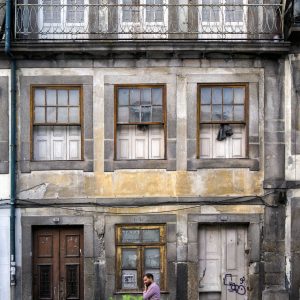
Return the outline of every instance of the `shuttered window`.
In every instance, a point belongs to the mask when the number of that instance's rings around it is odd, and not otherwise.
[[[247,115],[248,93],[247,85],[198,85],[198,157],[203,159],[208,158],[243,158],[247,156],[247,133],[248,129],[247,125],[248,117]]]
[[[115,113],[116,119],[116,124],[115,128],[116,132],[116,159],[122,160],[141,159],[164,159],[165,157],[165,97],[165,91],[164,86],[145,86],[141,87],[117,86],[115,91],[116,95],[116,109]]]
[[[80,86],[76,86],[72,87],[68,86],[32,86],[32,122],[33,144],[33,153],[32,158],[37,161],[46,160],[81,160],[81,122],[82,116],[81,105],[82,91]]]
[[[166,250],[165,225],[145,225],[141,226],[127,225],[117,225],[116,230],[117,276],[116,275],[117,291],[141,291],[143,288],[143,283],[142,278],[144,273],[149,273],[153,274],[155,282],[159,285],[161,290],[166,290]]]

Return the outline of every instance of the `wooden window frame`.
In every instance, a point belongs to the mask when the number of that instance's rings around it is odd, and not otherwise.
[[[241,124],[245,125],[245,159],[249,159],[249,83],[226,83],[222,84],[218,83],[207,83],[203,84],[198,82],[197,87],[197,139],[196,137],[197,144],[196,155],[197,159],[200,159],[200,129],[201,125],[209,124],[213,125],[216,124]],[[206,87],[211,88],[215,87],[219,87],[224,88],[230,87],[234,88],[241,87],[245,88],[244,116],[244,121],[205,121],[201,122],[201,117],[200,119],[201,111],[201,89]],[[223,108],[223,98],[222,96],[222,110]],[[214,159],[222,159],[220,158],[211,158]]]
[[[30,161],[37,161],[34,158],[34,141],[33,130],[34,126],[80,126],[81,146],[80,145],[81,151],[81,159],[76,161],[84,161],[84,145],[83,122],[84,118],[83,105],[83,86],[74,84],[61,85],[45,84],[35,84],[30,86]],[[41,89],[66,90],[79,89],[79,114],[80,118],[79,123],[34,123],[34,111],[35,107],[34,102],[34,93],[35,89]],[[43,161],[38,160],[38,162],[48,162],[59,161],[57,160],[41,160]],[[52,107],[60,107],[58,104]],[[73,161],[71,160],[61,160],[64,161]],[[46,112],[45,114],[45,121],[46,119]],[[44,106],[47,107],[47,105]]]
[[[125,224],[119,224],[115,226],[116,255],[116,292],[121,293],[139,293],[143,291],[143,286],[142,277],[144,273],[144,250],[148,248],[160,248],[160,287],[161,291],[167,291],[167,285],[166,276],[167,272],[166,267],[166,225],[164,224],[147,225],[143,224],[139,225]],[[137,249],[137,281],[138,289],[122,289],[122,249]],[[148,243],[140,242],[135,243],[133,242],[122,242],[122,229],[139,230],[148,229],[155,229],[160,231],[160,242],[146,242]]]
[[[114,86],[114,161],[120,161],[117,157],[117,131],[118,125],[162,125],[164,130],[164,157],[161,159],[166,160],[167,158],[167,112],[166,97],[167,99],[166,84],[118,84]],[[162,116],[162,122],[134,122],[122,123],[118,123],[118,89],[127,87],[128,89],[133,88],[139,89],[152,88],[162,88],[162,111],[163,109]],[[141,160],[139,159],[130,159],[126,160],[121,161],[128,161]],[[149,161],[153,160],[156,161],[156,159],[143,159]]]

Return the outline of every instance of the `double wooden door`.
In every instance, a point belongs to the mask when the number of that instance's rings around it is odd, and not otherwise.
[[[40,227],[34,229],[33,236],[33,298],[36,300],[48,300],[83,299],[83,230],[79,227]]]

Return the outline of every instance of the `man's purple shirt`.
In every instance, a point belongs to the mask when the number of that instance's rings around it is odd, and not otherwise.
[[[146,300],[160,300],[160,289],[158,285],[157,285],[154,281],[148,288],[146,292],[144,290],[143,295],[143,299]]]

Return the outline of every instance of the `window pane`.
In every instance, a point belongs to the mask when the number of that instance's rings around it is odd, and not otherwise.
[[[160,284],[160,269],[145,269],[145,273],[151,273],[153,275],[154,279],[154,280],[156,283],[157,284],[160,286],[161,282]]]
[[[162,88],[153,88],[152,91],[152,104],[155,105],[162,105]]]
[[[163,121],[163,117],[162,106],[153,106],[152,109],[152,121],[155,122],[161,122]]]
[[[122,249],[122,269],[136,269],[137,267],[137,250],[135,249]]]
[[[67,0],[67,22],[70,23],[83,23],[84,21],[84,5],[83,7],[84,1],[82,0]]]
[[[75,106],[79,106],[79,90],[70,90],[69,93],[69,105]]]
[[[235,104],[244,104],[245,94],[245,88],[235,88],[234,91],[234,100]]]
[[[244,105],[235,105],[234,108],[234,120],[237,121],[243,121],[244,119]]]
[[[47,122],[50,123],[55,123],[56,121],[56,107],[47,107]]]
[[[122,229],[122,242],[125,243],[134,243],[141,242],[140,233],[141,235],[140,230],[130,229]]]
[[[79,123],[80,121],[80,112],[79,107],[73,107],[69,108],[69,122],[72,123]]]
[[[143,242],[159,242],[160,240],[160,230],[158,229],[144,229],[142,232],[142,236]]]
[[[142,106],[141,109],[141,121],[144,122],[150,122],[151,120],[151,107],[149,106]]]
[[[127,107],[118,107],[118,122],[122,122],[127,123],[129,122],[129,108]]]
[[[66,90],[58,90],[58,105],[65,106],[69,105],[68,104],[68,91]]]
[[[201,88],[201,104],[210,104],[211,102],[211,88]]]
[[[212,120],[214,121],[223,119],[222,118],[222,105],[213,105],[212,108]]]
[[[151,90],[150,88],[148,89],[142,89],[141,92],[141,104],[144,105],[150,105],[151,103]]]
[[[57,122],[60,123],[68,123],[68,108],[66,107],[59,107],[58,109]]]
[[[140,122],[140,107],[138,106],[132,106],[131,105],[129,113],[131,115],[129,116],[130,122]]]
[[[125,105],[129,105],[129,89],[123,89],[123,88],[118,90],[118,105],[121,106]]]
[[[159,268],[160,266],[160,249],[146,248],[144,253],[145,261],[145,268]]]
[[[233,88],[224,88],[223,91],[223,103],[226,104],[233,104]]]
[[[226,121],[233,120],[233,106],[231,105],[224,105],[223,108],[223,120]]]
[[[137,271],[133,270],[122,270],[122,289],[136,289],[138,288],[137,283]]]
[[[43,89],[35,89],[34,96],[34,102],[36,106],[44,106],[45,104],[45,90]]]
[[[46,92],[47,105],[49,106],[56,105],[56,90],[51,89],[47,89]]]
[[[45,121],[45,108],[43,107],[36,107],[34,111],[35,111],[35,123],[44,123]]]
[[[222,88],[213,88],[212,91],[212,103],[215,104],[222,104]]]
[[[202,122],[205,121],[210,121],[211,119],[211,106],[209,105],[201,105],[200,121]]]
[[[131,89],[130,92],[130,104],[133,105],[139,105],[140,103],[140,90],[138,89]]]

